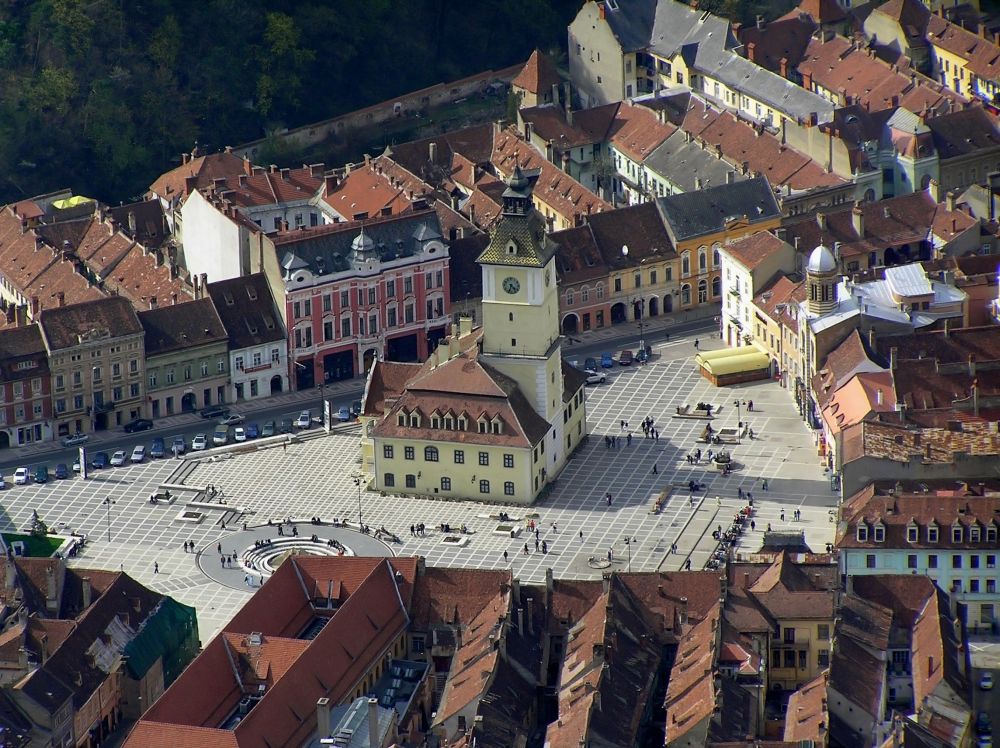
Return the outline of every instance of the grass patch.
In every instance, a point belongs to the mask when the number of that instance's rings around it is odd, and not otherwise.
[[[24,543],[27,557],[50,558],[59,548],[62,544],[62,540],[54,537],[46,536],[39,537],[25,534],[11,533],[2,533],[3,540],[9,548],[14,542],[20,541]]]

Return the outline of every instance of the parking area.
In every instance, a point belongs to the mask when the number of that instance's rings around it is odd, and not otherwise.
[[[691,341],[677,340],[661,345],[651,364],[610,369],[608,383],[587,388],[591,437],[578,451],[546,498],[531,508],[490,506],[479,502],[385,497],[363,491],[360,498],[361,520],[375,530],[383,525],[402,539],[391,548],[399,555],[424,555],[430,564],[490,568],[511,567],[523,581],[542,582],[547,567],[561,577],[598,577],[606,568],[641,570],[703,568],[717,546],[711,532],[718,526],[726,527],[745,502],[737,498],[740,490],[753,493],[755,530],[744,535],[737,548],[744,553],[759,549],[765,528],[802,531],[812,550],[823,551],[835,531],[828,512],[837,499],[821,469],[812,435],[798,417],[791,397],[772,381],[719,389],[700,377],[691,359]],[[224,460],[199,460],[177,478],[180,461],[168,460],[99,471],[89,481],[69,480],[12,489],[1,494],[7,527],[25,527],[34,508],[53,527],[87,533],[91,541],[75,564],[125,570],[145,583],[197,607],[206,642],[252,592],[216,583],[199,569],[198,554],[184,551],[186,540],[214,555],[218,543],[233,554],[244,522],[251,528],[284,518],[359,521],[359,495],[352,477],[358,469],[356,432],[319,437]],[[724,477],[705,460],[690,465],[685,457],[699,447],[706,453],[709,446],[695,442],[705,422],[672,417],[678,405],[710,402],[719,409],[713,424],[716,429],[748,421],[758,438],[730,446],[736,469]],[[230,525],[223,529],[224,513],[211,511],[197,524],[176,521],[183,504],[151,505],[147,499],[159,484],[175,480],[196,486],[214,485],[224,501],[247,512],[229,516]],[[516,537],[495,532],[497,522],[489,517],[502,510],[518,518]],[[645,438],[639,422],[652,417],[660,439]],[[463,544],[442,542],[464,524],[470,531]],[[754,402],[754,413],[733,407],[733,398]],[[655,496],[670,490],[659,512],[650,512]],[[411,537],[410,524],[425,523],[426,535]],[[705,490],[689,492],[689,480],[705,484]],[[604,437],[618,436],[620,445],[612,448]],[[537,536],[525,527],[529,519],[536,523]],[[442,522],[451,526],[450,534],[440,531]],[[107,540],[110,508],[111,543]]]

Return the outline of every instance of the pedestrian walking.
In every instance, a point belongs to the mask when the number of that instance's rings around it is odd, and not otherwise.
[[[751,519],[750,525],[751,527],[751,531],[755,531],[755,521]]]
[[[225,568],[225,558],[224,556],[220,556],[220,564],[222,568]]]
[[[743,491],[741,487],[738,487],[738,498],[743,501],[744,496]]]
[[[283,452],[286,453],[287,451],[288,442],[287,439],[283,442]]]
[[[767,527],[767,531],[770,532],[772,531],[771,524],[772,523],[768,523]]]
[[[694,341],[694,347],[697,351],[699,348],[699,340],[696,338]]]
[[[221,554],[222,553],[221,542],[217,544],[217,551]]]
[[[655,474],[653,475],[658,474],[658,467],[656,463],[655,462],[653,468],[652,473]]]
[[[768,479],[764,478],[762,482],[762,490],[767,491],[769,486]]]
[[[158,562],[154,562],[154,574],[158,574],[159,572]]]
[[[780,519],[783,523],[785,520],[785,512],[783,508],[780,513]]]
[[[610,549],[607,552],[607,558],[609,562],[613,561],[613,551],[614,550]]]
[[[547,550],[548,546],[546,541],[543,541],[541,545],[542,551],[543,554],[547,554]]]
[[[607,435],[605,435],[604,440],[606,445],[606,449],[610,449],[611,443],[610,437]]]
[[[748,503],[752,506],[753,504],[753,500],[752,493],[748,491],[746,492],[746,496]]]
[[[529,555],[529,550],[528,545],[526,542],[523,547],[523,555]]]
[[[612,497],[611,493],[608,493],[606,497],[607,505],[610,506],[612,505]]]
[[[747,405],[748,407],[748,412],[753,412],[754,410],[754,405],[753,400],[749,400]]]
[[[630,446],[632,440],[632,436],[631,432],[629,432],[626,438],[627,446]]]
[[[534,543],[536,552],[539,548],[539,539],[536,536]]]
[[[245,575],[244,580],[244,582],[249,588],[250,584],[250,580],[249,575]]]
[[[584,538],[584,534],[582,530],[580,530],[579,533],[579,538],[581,542],[582,542]]]
[[[504,550],[503,553],[503,558],[505,563],[507,563],[508,559],[508,554],[507,550]]]
[[[718,496],[714,497],[716,498],[717,506],[721,506],[721,496],[716,495]]]
[[[557,523],[553,522],[552,524],[552,528],[553,534],[557,534],[558,532],[557,527]]]

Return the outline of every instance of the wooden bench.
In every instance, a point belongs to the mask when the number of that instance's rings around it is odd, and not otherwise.
[[[666,488],[654,496],[651,494],[652,502],[649,512],[655,514],[660,512],[666,504],[670,496],[674,489],[672,485]]]

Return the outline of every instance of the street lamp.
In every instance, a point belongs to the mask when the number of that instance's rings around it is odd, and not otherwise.
[[[738,416],[738,423],[737,434],[738,444],[741,444],[742,427],[741,408],[741,401],[738,399],[734,399],[734,406],[736,407]]]
[[[627,554],[628,558],[627,563],[627,570],[630,574],[631,570],[631,548],[633,544],[637,543],[637,538],[627,536],[623,539],[627,549]]]
[[[110,496],[105,498],[102,503],[106,506],[107,514],[107,536],[108,542],[111,542],[111,507],[117,503]]]
[[[354,485],[357,487],[358,495],[359,529],[361,532],[363,527],[362,518],[361,488],[363,484],[363,480],[361,476],[355,476],[353,479]]]

